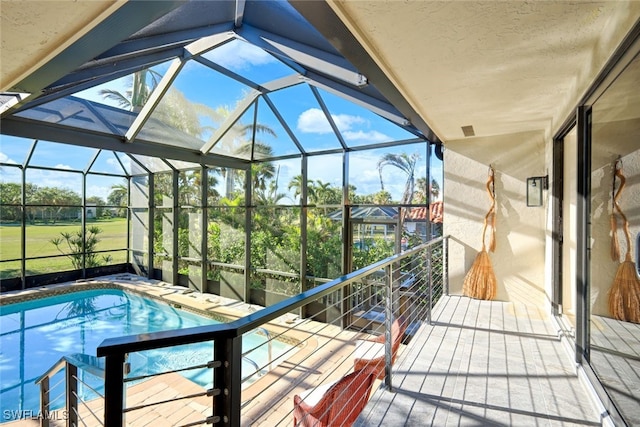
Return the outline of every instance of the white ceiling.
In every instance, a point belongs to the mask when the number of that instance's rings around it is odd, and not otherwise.
[[[472,125],[478,138],[527,133],[538,131],[549,137],[569,115],[613,51],[640,16],[640,2],[616,1],[594,2],[542,1],[355,1],[330,0],[329,5],[414,109],[444,142],[465,139],[461,127]]]
[[[1,24],[0,29],[1,38],[0,55],[0,91],[7,90],[53,58],[124,4],[125,0],[62,1],[58,0],[31,1],[13,1],[1,0],[0,5]]]
[[[328,1],[329,5],[409,104],[444,142],[479,139],[538,132],[547,137],[564,121],[617,46],[640,16],[640,1],[573,2],[563,1],[446,1]],[[0,3],[2,23],[1,70],[1,90],[9,88],[36,69],[122,5],[122,1],[4,1]],[[477,137],[465,138],[460,127],[472,125]],[[340,50],[340,41],[327,38]]]

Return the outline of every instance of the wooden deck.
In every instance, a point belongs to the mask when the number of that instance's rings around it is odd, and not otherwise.
[[[615,401],[618,408],[630,425],[635,426],[640,426],[640,324],[619,321],[611,318],[591,315],[591,365],[610,394]]]
[[[407,346],[403,345],[393,370],[393,391],[389,391],[377,380],[368,404],[357,422],[358,426],[474,426],[497,425],[593,426],[602,425],[592,397],[577,378],[575,366],[560,339],[560,333],[540,308],[521,304],[493,301],[480,301],[458,296],[443,296],[434,310],[432,324],[423,324]],[[243,390],[242,426],[288,426],[292,424],[293,395],[336,379],[351,371],[355,341],[364,335],[313,321],[293,322],[283,321],[268,324],[269,330],[276,334],[283,331],[300,343],[293,354],[268,373]],[[175,373],[154,378],[128,388],[126,406],[130,408],[164,400],[170,402],[129,411],[126,416],[127,426],[177,426],[203,421],[212,414],[212,397],[198,397],[176,400],[179,396],[190,396],[204,391],[200,386]],[[246,308],[214,298],[182,294],[175,289],[151,286],[148,291],[183,304],[190,299],[201,310],[215,310],[229,317],[242,316]],[[102,401],[91,401],[88,408],[80,407],[86,426],[102,425],[88,412],[102,413]],[[38,426],[36,419],[4,424],[8,427]],[[61,420],[51,425],[63,425]]]
[[[575,366],[559,337],[559,332],[541,308],[521,304],[495,301],[481,301],[459,296],[444,296],[438,303],[434,311],[432,324],[422,326],[394,367],[393,392],[379,388],[373,395],[358,421],[357,426],[597,426],[602,422],[592,396],[577,377]]]

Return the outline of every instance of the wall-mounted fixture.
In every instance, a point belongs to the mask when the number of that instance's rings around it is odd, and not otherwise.
[[[531,177],[527,178],[527,191],[526,196],[527,202],[527,206],[531,207],[542,206],[543,204],[543,190],[548,190],[548,176],[543,176]]]

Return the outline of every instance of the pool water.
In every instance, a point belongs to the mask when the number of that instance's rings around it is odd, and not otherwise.
[[[102,289],[70,293],[31,301],[0,306],[0,408],[3,418],[0,422],[9,421],[6,415],[18,411],[32,411],[37,414],[39,408],[39,387],[34,382],[63,356],[78,353],[95,356],[97,347],[107,338],[220,323],[215,320],[174,307],[161,301],[114,289]],[[131,370],[129,377],[178,369],[204,363],[211,360],[213,353],[212,341],[166,349],[132,353],[129,359]],[[266,341],[267,337],[261,334],[254,333],[243,336],[243,352],[259,347],[248,355],[260,368],[269,363]],[[212,370],[200,369],[181,372],[183,376],[206,388],[212,386]],[[54,390],[54,385],[64,378],[62,372],[51,379],[52,409],[63,405],[61,397],[56,404],[56,396],[65,389],[62,385]],[[271,344],[273,361],[292,347],[274,339]],[[79,377],[100,391],[102,381],[94,379],[88,374],[79,370]],[[248,377],[256,373],[254,365],[243,361],[243,377]],[[87,388],[80,385],[88,399],[95,397]]]

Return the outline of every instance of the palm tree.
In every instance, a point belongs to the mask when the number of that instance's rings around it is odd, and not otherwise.
[[[115,90],[109,89],[100,90],[99,93],[106,99],[112,100],[118,103],[121,107],[126,108],[133,112],[138,113],[146,103],[149,97],[159,82],[162,76],[157,72],[151,69],[145,69],[135,72],[132,77],[131,87],[123,94]]]
[[[329,183],[320,181],[322,180],[317,180],[314,185],[314,191],[316,199],[316,204],[341,204],[342,198],[342,190],[333,186]]]
[[[391,195],[388,191],[382,190],[373,195],[373,201],[375,204],[382,205],[391,203],[392,199]]]
[[[432,201],[433,200],[437,199],[440,193],[440,187],[438,182],[436,179],[432,179],[430,189],[430,193],[432,197]]]
[[[294,176],[288,186],[288,190],[295,189],[293,194],[294,198],[300,196],[302,193],[302,189],[304,184],[303,180],[302,175]],[[316,189],[315,184],[313,180],[308,180],[307,185],[307,203],[317,203],[316,193]]]
[[[416,182],[416,190],[414,195],[417,203],[423,204],[427,202],[427,198],[428,190],[427,179],[424,177],[420,177]]]
[[[253,140],[254,135],[263,134],[267,134],[277,138],[276,132],[268,126],[257,123],[245,124],[237,123],[225,133],[220,143],[226,145],[225,149],[233,153],[253,160],[257,158],[266,158],[274,155],[272,147],[257,140]],[[264,180],[272,178],[275,171],[271,163],[264,162],[260,167],[254,168],[252,164],[252,174],[254,182],[254,188],[262,187],[263,191],[265,188]],[[236,172],[232,169],[224,169],[220,172],[226,180],[226,198],[232,198],[231,194],[236,178]],[[219,107],[218,112],[223,118],[231,114],[231,110],[225,107]]]
[[[393,166],[398,168],[404,172],[407,176],[407,180],[405,184],[405,187],[400,204],[409,204],[413,201],[414,187],[415,183],[414,178],[416,163],[421,158],[419,154],[415,153],[410,156],[405,153],[397,154],[387,153],[379,160],[377,165],[379,173],[381,186],[381,190],[384,190],[384,185],[382,177],[382,171],[385,166]]]
[[[111,186],[111,190],[107,198],[107,204],[114,206],[126,206],[126,203],[128,192],[127,182],[120,184],[115,184]]]
[[[255,195],[255,202],[257,205],[270,206],[275,205],[286,197],[286,194],[277,192],[278,188],[276,183],[273,181],[269,183],[268,188],[257,188],[254,193]]]
[[[107,198],[107,204],[112,206],[116,206],[120,207],[118,210],[118,216],[123,217],[127,214],[125,208],[127,206],[128,194],[128,182],[125,178],[125,182],[121,184],[115,184],[111,186],[111,190]]]
[[[164,95],[161,101],[155,108],[156,119],[176,129],[198,138],[206,131],[210,130],[208,126],[201,126],[199,116],[206,116],[215,122],[220,122],[224,116],[220,112],[205,105],[189,101],[183,93],[177,89],[171,87]],[[113,100],[121,106],[135,113],[140,112],[157,86],[162,76],[157,72],[151,69],[146,69],[135,72],[132,76],[130,88],[123,93],[110,89],[104,89],[98,92],[106,99]]]

